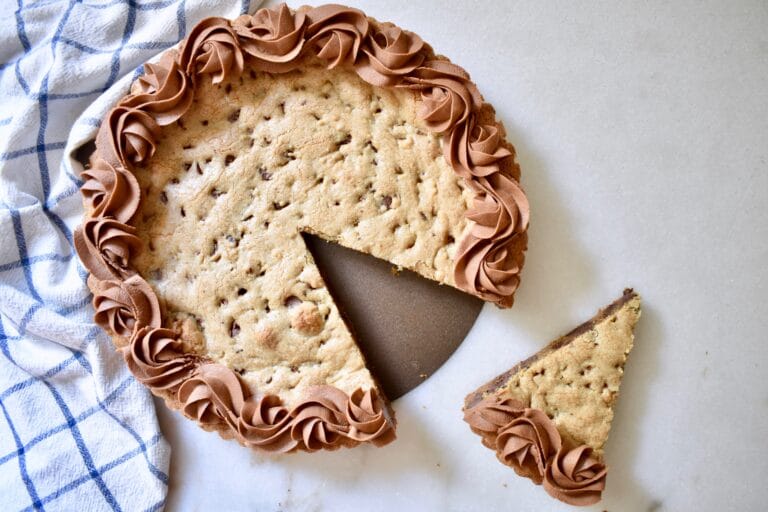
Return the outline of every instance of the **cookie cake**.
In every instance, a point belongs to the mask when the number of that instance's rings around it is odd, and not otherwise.
[[[283,5],[231,20],[213,17],[196,24],[183,42],[144,67],[144,73],[103,120],[82,188],[86,213],[74,239],[94,296],[95,319],[112,337],[134,375],[170,406],[207,429],[252,448],[281,452],[338,448],[362,443],[385,444],[394,438],[395,418],[301,237],[306,233],[373,256],[506,308],[512,305],[524,260],[529,211],[512,145],[505,140],[505,131],[465,70],[436,53],[417,34],[369,18],[361,11],[336,5],[290,9]]]

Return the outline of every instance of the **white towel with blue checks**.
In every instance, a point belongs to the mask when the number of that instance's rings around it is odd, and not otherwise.
[[[101,117],[128,88],[143,62],[178,41],[199,19],[213,15],[233,17],[248,9],[249,0],[1,0],[0,5],[0,510],[162,510],[167,492],[170,450],[159,430],[150,393],[133,379],[106,335],[93,324],[89,292],[84,284],[86,275],[73,250],[72,233],[83,215],[79,191],[81,167],[72,154],[94,136]]]

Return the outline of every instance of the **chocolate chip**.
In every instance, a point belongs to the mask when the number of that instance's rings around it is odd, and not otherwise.
[[[230,113],[227,119],[231,123],[238,121],[241,111],[240,109],[236,109],[236,110]]]
[[[392,202],[392,197],[388,195],[385,195],[382,200],[383,204],[386,208],[386,209],[390,209]]]
[[[258,170],[262,180],[267,181],[271,180],[272,176],[273,176],[271,172],[270,174],[265,167],[260,167]]]
[[[244,288],[239,288],[237,292],[238,296],[242,296],[246,294],[247,292],[248,291]]]
[[[234,155],[230,154],[227,154],[225,158],[225,165],[228,165],[232,163],[236,158]]]
[[[287,148],[284,152],[282,156],[289,161],[292,161],[296,159],[295,151],[294,148]]]
[[[352,135],[348,132],[342,139],[336,142],[337,149],[344,145],[349,144],[352,140]]]
[[[238,368],[234,370],[240,375],[243,376],[246,372],[246,370],[242,368]]]

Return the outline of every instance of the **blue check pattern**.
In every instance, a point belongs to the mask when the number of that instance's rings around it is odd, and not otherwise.
[[[81,165],[72,157],[78,148],[93,138],[102,117],[140,71],[140,64],[178,41],[194,23],[209,15],[234,16],[256,6],[245,0],[2,0],[0,10],[0,510],[160,510],[164,506],[168,483],[169,448],[159,430],[150,393],[132,378],[107,336],[92,323],[93,312],[85,282],[86,273],[73,252],[72,233],[83,215],[79,192]]]

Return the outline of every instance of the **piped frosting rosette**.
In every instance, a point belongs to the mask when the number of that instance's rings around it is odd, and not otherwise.
[[[502,463],[512,467],[517,474],[530,479],[543,487],[553,497],[572,505],[583,506],[599,502],[605,486],[607,470],[604,464],[594,456],[590,447],[585,445],[573,447],[562,438],[554,422],[542,410],[526,407],[515,399],[490,396],[465,411],[464,418],[474,432],[480,435],[485,446],[496,451],[497,457]]]

